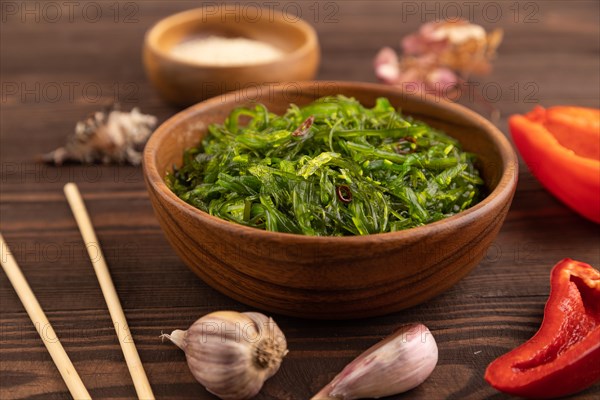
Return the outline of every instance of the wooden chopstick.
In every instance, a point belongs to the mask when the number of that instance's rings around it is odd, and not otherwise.
[[[29,316],[68,388],[73,398],[77,400],[84,399],[91,399],[89,394],[60,342],[54,330],[41,307],[11,252],[1,233],[0,234],[0,260],[3,268],[18,296],[26,310]]]
[[[64,192],[78,225],[106,302],[131,376],[139,399],[155,399],[137,351],[115,288],[93,227],[77,185],[73,183],[67,183],[64,187]]]

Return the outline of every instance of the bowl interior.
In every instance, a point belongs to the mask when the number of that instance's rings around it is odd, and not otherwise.
[[[182,42],[197,38],[213,36],[229,37],[233,38],[240,37],[266,42],[289,54],[303,47],[309,40],[311,31],[302,20],[291,20],[277,11],[253,7],[240,7],[240,11],[234,12],[223,7],[219,8],[206,7],[200,9],[192,10],[171,16],[161,21],[151,30],[149,39],[152,45],[166,56],[174,46]]]
[[[213,123],[222,123],[234,108],[259,102],[264,104],[269,110],[278,114],[284,113],[290,104],[305,105],[320,97],[340,94],[355,98],[367,107],[372,107],[378,97],[387,97],[391,103],[405,114],[421,120],[459,140],[464,150],[475,153],[478,157],[477,163],[489,193],[496,189],[511,159],[510,146],[501,133],[488,121],[463,107],[443,101],[435,101],[419,96],[409,95],[398,90],[381,85],[336,82],[325,84],[321,82],[308,82],[303,84],[283,85],[276,87],[261,87],[229,94],[203,102],[184,111],[162,126],[154,135],[159,142],[154,144],[157,148],[153,161],[159,174],[164,178],[165,174],[181,164],[184,150],[199,143],[202,137],[207,134],[207,126]],[[168,130],[168,134],[160,134],[164,130]]]

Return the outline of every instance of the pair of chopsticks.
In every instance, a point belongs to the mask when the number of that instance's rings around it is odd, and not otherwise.
[[[106,302],[137,394],[140,399],[155,399],[128,327],[126,319],[89,216],[78,188],[75,183],[67,183],[64,188],[65,194],[78,225]],[[0,233],[0,241],[1,263],[3,268],[44,343],[68,388],[74,399],[91,399],[89,394],[60,342],[56,340],[57,336],[9,249],[4,239]],[[42,329],[47,334],[42,336]]]

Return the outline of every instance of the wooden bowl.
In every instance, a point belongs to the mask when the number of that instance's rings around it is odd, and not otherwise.
[[[301,317],[342,319],[386,314],[418,304],[450,288],[477,265],[498,233],[510,206],[517,182],[517,157],[504,135],[488,121],[475,113],[459,105],[406,94],[392,87],[373,84],[342,82],[304,82],[292,93],[284,85],[268,89],[257,88],[247,93],[234,92],[200,103],[179,113],[160,126],[147,143],[144,154],[144,173],[151,201],[160,224],[172,246],[187,266],[209,285],[235,299],[254,307],[272,312]],[[483,201],[469,209],[449,218],[420,227],[398,232],[348,237],[315,237],[265,231],[236,224],[211,216],[180,200],[164,183],[165,173],[181,163],[184,149],[197,145],[206,132],[209,124],[223,121],[233,108],[251,103],[248,98],[265,104],[272,112],[283,113],[291,102],[302,106],[321,96],[338,94],[354,97],[366,106],[373,106],[377,97],[384,96],[404,112],[443,130],[460,141],[466,150],[478,154],[480,168],[489,192]]]
[[[317,36],[313,28],[302,20],[272,9],[265,9],[249,6],[230,8],[213,6],[182,12],[163,19],[148,31],[145,38],[143,54],[145,68],[148,76],[163,98],[172,104],[187,105],[233,90],[250,90],[260,85],[284,82],[309,80],[314,78],[319,64],[320,54]],[[239,66],[218,66],[204,65],[179,59],[170,53],[171,49],[180,42],[194,38],[211,36],[244,37],[268,43],[283,51],[284,55],[276,60],[258,64]]]

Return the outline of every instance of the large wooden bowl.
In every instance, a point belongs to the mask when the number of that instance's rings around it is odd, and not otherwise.
[[[146,33],[143,50],[144,65],[147,75],[162,97],[168,102],[179,105],[190,105],[202,100],[233,90],[249,90],[263,84],[272,84],[280,82],[309,80],[314,78],[319,64],[320,52],[316,31],[306,22],[285,12],[248,5],[233,4],[218,6],[213,4],[205,7],[186,11],[170,16],[160,21]],[[218,66],[196,63],[179,59],[171,54],[171,50],[176,44],[194,38],[211,36],[242,37],[269,43],[285,53],[280,59],[258,64],[234,66]]]
[[[187,266],[209,285],[235,299],[254,307],[272,312],[302,317],[342,319],[381,315],[416,305],[448,289],[471,271],[483,257],[499,231],[510,206],[517,182],[517,158],[509,143],[502,133],[484,118],[458,105],[406,94],[396,89],[374,84],[335,82],[305,82],[227,94],[198,104],[179,113],[160,126],[146,145],[144,156],[144,172],[151,200],[158,219],[170,243]],[[264,231],[232,223],[209,215],[180,200],[165,184],[164,175],[181,162],[184,149],[198,144],[209,124],[223,121],[233,108],[259,100],[275,113],[283,113],[290,103],[302,105],[322,96],[337,94],[352,96],[367,106],[373,106],[376,97],[385,96],[406,114],[411,115],[443,130],[460,141],[465,149],[479,154],[479,163],[489,194],[482,202],[457,215],[428,225],[399,232],[349,237],[315,237]]]

